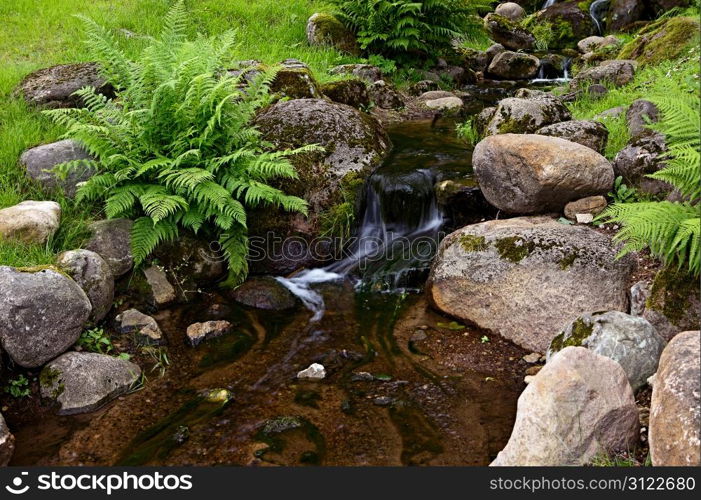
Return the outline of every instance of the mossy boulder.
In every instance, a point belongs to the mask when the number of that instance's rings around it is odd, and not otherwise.
[[[600,154],[604,154],[608,138],[608,131],[605,125],[597,121],[583,120],[571,120],[549,125],[537,130],[536,134],[558,137],[580,144],[594,150]]]
[[[548,36],[548,49],[554,49],[575,48],[578,41],[597,32],[596,27],[588,11],[581,8],[577,1],[565,1],[556,3],[526,19],[523,23],[524,28],[535,31],[538,26],[548,28],[550,32]]]
[[[15,90],[15,95],[23,97],[28,103],[45,108],[61,108],[82,107],[84,102],[73,93],[84,87],[93,87],[100,93],[110,97],[114,96],[114,90],[100,74],[99,64],[92,62],[87,63],[67,64],[54,66],[36,71],[26,76]]]
[[[515,51],[522,50],[531,50],[535,45],[536,39],[530,31],[517,23],[503,16],[491,13],[484,18],[484,25],[490,38],[504,47]]]
[[[561,224],[549,217],[523,217],[485,222],[464,227],[447,236],[442,242],[432,268],[427,287],[428,297],[434,307],[458,319],[496,333],[527,349],[543,353],[565,324],[590,311],[609,310],[626,311],[628,307],[628,282],[635,265],[631,257],[616,259],[617,252],[609,237],[587,227]]]
[[[36,368],[64,352],[76,342],[89,318],[92,307],[88,297],[78,284],[57,269],[50,267],[23,270],[0,265],[0,340],[3,349],[17,365],[28,368]]]
[[[563,349],[569,346],[578,346],[585,347],[600,355],[617,361],[624,370],[634,391],[646,385],[647,379],[655,373],[665,342],[655,329],[647,320],[618,311],[584,314],[566,326],[564,330],[553,339],[547,352],[548,361]]]
[[[489,64],[488,71],[489,75],[501,79],[529,79],[535,77],[538,71],[540,65],[540,61],[537,57],[527,54],[508,51],[500,52]]]
[[[645,13],[646,6],[644,2],[640,0],[611,0],[608,12],[606,27],[609,32],[617,32],[633,23],[642,19]]]
[[[650,293],[646,301],[643,317],[656,327],[657,331],[667,340],[671,339],[679,332],[696,328],[701,324],[701,298],[699,290],[699,279],[686,273],[682,270],[678,270],[671,268],[667,268],[660,271],[655,277],[650,289]]]
[[[391,147],[391,142],[379,122],[370,116],[350,106],[321,99],[298,99],[279,102],[260,112],[255,122],[265,138],[280,150],[314,144],[324,147],[323,151],[314,151],[290,158],[299,174],[299,179],[285,181],[283,188],[287,193],[303,197],[310,204],[308,217],[298,214],[281,214],[278,209],[266,208],[255,210],[249,217],[249,232],[261,245],[272,244],[271,238],[280,237],[285,243],[280,242],[276,249],[264,248],[259,252],[260,258],[252,257],[251,267],[255,271],[275,274],[291,272],[299,267],[320,262],[320,257],[309,251],[307,243],[319,235],[321,224],[320,216],[335,206],[344,202],[344,185],[360,185],[383,160]]]
[[[357,108],[369,107],[370,101],[365,82],[356,78],[350,79],[331,82],[322,85],[321,92],[328,98],[335,102],[348,105]]]
[[[483,127],[484,135],[492,135],[508,133],[533,133],[544,126],[572,119],[567,107],[558,99],[548,94],[533,92],[517,92],[514,97],[507,98],[499,101],[493,113],[487,112],[478,119],[479,123],[484,123]]]
[[[317,46],[331,46],[343,52],[353,55],[357,55],[361,52],[354,34],[348,29],[335,16],[325,13],[315,13],[308,19],[306,30],[308,42],[312,45]]]
[[[281,63],[281,66],[270,86],[270,91],[278,94],[283,97],[294,99],[313,98],[321,98],[322,96],[317,82],[308,66],[297,59],[287,59]]]
[[[626,59],[606,60],[596,66],[584,70],[578,73],[570,82],[570,89],[577,90],[589,84],[599,84],[608,83],[614,86],[619,87],[630,83],[634,78],[637,67],[637,61]]]
[[[665,60],[673,60],[685,53],[692,44],[698,42],[701,25],[698,19],[690,17],[674,17],[660,23],[655,23],[650,27],[641,31],[639,36],[624,46],[618,55],[619,59],[632,59],[642,64],[656,65]]]

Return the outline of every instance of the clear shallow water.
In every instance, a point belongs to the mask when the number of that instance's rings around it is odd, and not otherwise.
[[[295,290],[302,303],[296,309],[279,312],[254,310],[233,303],[223,292],[206,293],[196,302],[155,314],[167,340],[171,364],[162,377],[150,371],[148,358],[137,357],[149,377],[144,389],[123,397],[94,414],[56,418],[50,408],[30,408],[22,415],[11,414],[17,442],[13,464],[108,465],[120,464],[209,465],[487,465],[508,440],[522,383],[521,349],[495,338],[485,345],[480,339],[484,332],[444,327],[452,320],[432,311],[421,294],[405,292],[422,285],[430,260],[380,259],[360,270],[361,253],[326,269],[312,269],[286,281],[286,287]],[[424,122],[408,124],[391,131],[396,150],[367,184],[360,233],[377,234],[380,242],[391,247],[399,233],[412,241],[421,234],[435,236],[443,222],[433,194],[433,182],[447,178],[465,179],[471,176],[470,153],[455,137],[452,123],[433,128]],[[190,323],[225,318],[235,326],[231,333],[192,348],[184,343],[186,328]],[[296,374],[314,362],[324,364],[328,375],[322,382],[298,380]]]

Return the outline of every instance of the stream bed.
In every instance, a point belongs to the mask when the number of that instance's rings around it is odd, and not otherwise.
[[[148,378],[142,388],[89,415],[56,416],[54,409],[38,405],[7,414],[18,442],[12,465],[314,465],[337,466],[368,465],[487,465],[505,445],[510,434],[527,364],[520,358],[527,353],[505,340],[466,327],[430,309],[421,291],[432,257],[430,252],[418,259],[377,260],[359,270],[360,250],[356,249],[346,261],[325,268],[326,278],[304,281],[303,273],[290,279],[322,301],[283,312],[262,311],[239,305],[221,291],[204,292],[196,301],[154,314],[167,339],[169,364],[163,372],[141,365]],[[367,182],[359,233],[367,232],[388,248],[395,244],[398,236],[414,242],[418,237],[438,242],[443,221],[433,193],[433,183],[445,179],[470,180],[470,151],[456,139],[453,123],[405,122],[389,131],[395,147],[389,159]],[[225,319],[235,325],[232,332],[193,348],[185,343],[185,330],[192,322]],[[327,377],[321,381],[299,380],[295,375],[315,362],[325,366]]]

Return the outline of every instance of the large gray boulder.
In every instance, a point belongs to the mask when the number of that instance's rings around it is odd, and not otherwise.
[[[252,271],[258,273],[286,274],[300,267],[315,265],[320,258],[314,250],[307,247],[308,242],[319,236],[321,231],[321,217],[340,203],[354,199],[359,194],[363,182],[383,160],[391,147],[391,142],[378,121],[353,107],[320,99],[299,99],[277,103],[261,112],[255,122],[264,138],[280,149],[318,144],[325,150],[291,157],[299,176],[298,180],[286,180],[283,187],[287,193],[304,198],[309,204],[308,217],[297,214],[283,214],[276,208],[262,208],[254,211],[249,218],[249,233],[256,241],[263,238],[262,247],[269,245],[262,257],[251,262]],[[270,244],[270,234],[286,242],[274,249]],[[289,250],[286,244],[298,244],[301,249]]]
[[[529,79],[535,77],[538,71],[540,64],[540,60],[533,55],[509,51],[505,51],[498,54],[490,63],[487,71],[491,75],[500,79]]]
[[[43,245],[52,237],[58,229],[60,224],[61,208],[58,203],[51,201],[36,201],[28,200],[7,208],[0,209],[0,239],[9,239],[31,244]]]
[[[634,267],[634,259],[627,257],[616,259],[617,252],[607,236],[585,226],[564,225],[549,217],[524,217],[501,220],[493,220],[464,227],[448,235],[441,243],[427,285],[428,298],[434,307],[458,319],[498,334],[527,349],[544,353],[553,339],[567,323],[590,311],[609,310],[627,311],[628,307],[628,283]]]
[[[608,160],[592,149],[564,139],[540,135],[502,134],[488,137],[478,143],[474,150],[472,162],[475,174],[485,198],[494,206],[508,213],[521,214],[545,213],[552,211],[560,212],[568,202],[585,197],[607,193],[612,187],[614,179],[613,169]]]
[[[587,82],[593,84],[603,83],[607,82],[615,86],[622,86],[632,81],[634,77],[637,66],[636,62],[632,60],[609,60],[602,62],[597,66],[583,70],[574,77],[570,82],[570,89],[576,90],[584,86]]]
[[[538,372],[519,398],[516,419],[510,439],[505,447],[492,462],[491,466],[584,466],[597,456],[629,451],[638,441],[639,417],[633,393],[623,370],[617,362],[581,347],[566,347]]]
[[[505,17],[512,21],[517,22],[524,18],[526,14],[525,9],[520,5],[516,3],[512,2],[506,2],[498,5],[495,9],[495,14]]]
[[[129,271],[133,266],[133,257],[131,249],[131,230],[133,225],[133,221],[122,218],[117,219],[108,219],[94,222],[89,226],[92,234],[89,240],[86,244],[86,249],[90,250],[98,254],[106,261],[115,277],[120,277]]]
[[[0,414],[0,467],[7,466],[13,455],[15,447],[15,439],[13,435],[10,431],[1,413]]]
[[[75,141],[68,139],[42,145],[26,150],[20,157],[20,162],[26,170],[28,176],[38,182],[45,188],[52,189],[59,188],[63,190],[67,196],[74,197],[76,193],[78,184],[87,180],[95,173],[95,169],[87,163],[93,158]],[[77,162],[84,161],[82,165],[75,164],[69,171],[65,178],[60,178],[54,170],[56,166],[67,162]]]
[[[605,125],[597,121],[583,120],[571,120],[549,125],[537,130],[536,134],[562,138],[585,146],[603,155],[606,148],[608,137],[608,131]]]
[[[60,65],[38,70],[26,76],[15,90],[15,95],[21,95],[28,103],[47,108],[59,108],[82,107],[83,103],[78,96],[72,94],[84,87],[94,87],[99,92],[108,96],[113,96],[114,90],[100,74],[98,63],[77,63]]]
[[[548,43],[548,49],[574,48],[579,40],[588,36],[595,34],[596,30],[595,24],[591,17],[587,7],[579,7],[583,3],[572,0],[563,0],[555,3],[544,9],[538,11],[527,22],[528,27],[542,25],[550,25],[552,36]]]
[[[572,118],[568,108],[559,100],[547,94],[529,93],[517,93],[517,96],[503,99],[499,101],[494,112],[485,120],[484,135],[492,135],[506,133],[534,133],[539,129],[548,125],[569,120]]]
[[[111,308],[114,300],[114,277],[109,266],[100,255],[92,251],[80,249],[64,252],[57,257],[57,266],[70,276],[83,290],[90,301],[92,308],[89,321],[96,323],[103,319]]]
[[[489,13],[484,19],[484,25],[488,34],[491,39],[507,48],[515,51],[532,49],[535,45],[536,40],[532,33],[515,22],[503,16],[493,13]]]
[[[559,352],[567,346],[578,346],[585,347],[601,355],[617,361],[624,370],[634,391],[646,385],[647,379],[655,373],[660,356],[666,342],[648,321],[640,317],[635,317],[619,311],[610,311],[603,313],[584,314],[572,322],[559,334],[553,339],[547,352],[548,363]]]
[[[664,350],[660,359],[659,368],[654,380],[650,413],[650,427],[649,432],[650,450],[653,466],[701,466],[701,362],[700,331],[682,332],[672,339]]]
[[[53,268],[22,270],[0,265],[0,341],[4,350],[19,365],[28,368],[36,368],[64,352],[76,342],[91,312],[91,304],[85,293],[76,282]]]
[[[91,412],[130,390],[141,377],[141,370],[139,366],[127,360],[102,354],[86,352],[68,352],[46,365],[42,370],[40,376],[40,389],[42,397],[55,401],[60,405],[59,414],[66,415]]]

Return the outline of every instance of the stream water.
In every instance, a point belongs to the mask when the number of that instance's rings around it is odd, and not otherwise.
[[[453,123],[416,122],[389,131],[395,147],[390,159],[367,182],[358,230],[359,240],[349,250],[349,257],[326,268],[307,271],[283,282],[306,306],[282,312],[256,310],[235,304],[224,292],[209,292],[193,303],[158,312],[155,316],[167,338],[170,364],[163,374],[145,369],[149,379],[140,391],[124,396],[96,413],[76,416],[56,416],[54,408],[34,407],[7,414],[18,441],[12,464],[110,465],[117,464],[215,465],[220,464],[249,465],[487,465],[506,442],[511,431],[525,367],[522,350],[496,337],[485,341],[484,333],[468,329],[433,311],[419,293],[440,235],[443,218],[435,199],[433,184],[445,178],[470,179],[470,151],[455,138]],[[192,322],[227,318],[235,327],[233,332],[191,348],[184,343],[185,330]],[[298,380],[296,374],[314,362],[324,364],[328,376],[322,381]],[[407,260],[402,252],[416,242],[427,242],[424,251]]]

